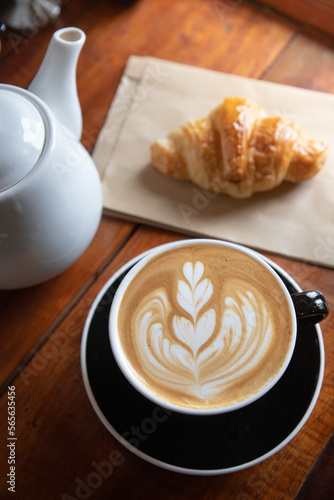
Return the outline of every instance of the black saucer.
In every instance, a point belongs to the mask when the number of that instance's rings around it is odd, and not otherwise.
[[[125,274],[145,253],[121,268],[107,283],[96,298],[87,318],[83,334],[81,350],[81,360],[84,383],[92,406],[103,423],[115,438],[140,457],[160,467],[188,474],[219,474],[237,471],[258,463],[275,453],[288,443],[303,426],[314,407],[320,391],[324,369],[324,352],[323,341],[320,326],[299,325],[295,350],[292,360],[284,375],[272,390],[254,403],[242,409],[225,414],[209,416],[195,416],[185,415],[160,408],[139,394],[127,381],[116,364],[109,344],[108,323],[110,307],[115,292]],[[282,278],[290,292],[300,291],[299,287],[284,271],[271,261],[265,259]]]

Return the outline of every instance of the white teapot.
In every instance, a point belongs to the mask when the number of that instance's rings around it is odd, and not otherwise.
[[[41,66],[28,91],[9,85],[0,84],[0,289],[22,288],[40,283],[60,273],[72,264],[85,250],[93,238],[100,222],[102,210],[102,194],[99,176],[91,157],[80,142],[82,130],[82,116],[76,89],[76,65],[82,47],[85,41],[85,34],[77,28],[64,28],[54,33]]]

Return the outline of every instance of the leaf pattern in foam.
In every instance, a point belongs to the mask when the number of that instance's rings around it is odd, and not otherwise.
[[[198,261],[196,261],[195,266],[190,262],[186,262],[183,267],[183,273],[188,282],[192,287],[194,289],[198,282],[201,278],[204,272],[204,266],[202,262]]]
[[[194,318],[194,313],[193,294],[191,288],[184,281],[180,280],[179,279],[178,284],[177,301],[182,308]]]
[[[197,355],[197,352],[203,344],[204,344],[208,341],[213,334],[216,322],[216,314],[214,309],[210,309],[203,314],[200,318],[196,324],[195,332],[196,344],[196,351],[194,351],[194,354]]]
[[[233,379],[233,372],[240,369],[241,371],[251,365],[251,360],[255,361],[263,356],[266,349],[266,339],[270,338],[272,333],[272,326],[265,308],[259,309],[261,313],[257,320],[255,312],[258,308],[256,299],[252,293],[249,292],[244,295],[238,294],[238,301],[231,297],[226,297],[225,302],[226,308],[223,315],[221,328],[217,337],[198,357],[198,363],[202,370],[208,361],[211,365],[212,369],[206,372],[206,380],[203,380],[203,393],[213,393],[220,390],[226,384]],[[219,373],[215,367],[215,359],[219,360],[224,358],[224,373]],[[241,331],[243,331],[243,335],[239,336]]]
[[[196,321],[197,316],[202,307],[207,303],[213,292],[212,282],[206,278],[204,280],[200,281],[204,271],[204,265],[198,261],[194,265],[190,262],[186,262],[183,267],[183,274],[189,284],[185,283],[182,279],[178,281],[178,286],[177,301],[182,308],[191,315],[194,321]]]
[[[183,267],[183,274],[187,282],[179,279],[178,284],[177,299],[179,304],[190,316],[186,317],[174,315],[172,319],[172,331],[168,331],[170,325],[168,317],[172,310],[166,292],[162,290],[153,292],[143,306],[139,308],[138,347],[145,371],[149,372],[151,377],[170,387],[174,387],[184,394],[192,394],[200,398],[209,398],[228,384],[234,370],[239,366],[246,366],[248,362],[247,358],[261,357],[266,344],[265,338],[271,337],[271,324],[264,307],[259,318],[254,311],[259,310],[256,297],[248,291],[241,295],[233,293],[225,299],[225,307],[218,334],[213,336],[216,326],[216,312],[211,308],[197,318],[199,311],[209,300],[213,292],[212,283],[206,278],[201,281],[204,270],[204,265],[198,261],[194,264],[187,262]],[[244,335],[240,336],[242,330]]]
[[[196,357],[197,353],[201,346],[207,342],[213,333],[216,321],[216,314],[214,310],[210,309],[203,314],[196,323],[194,323],[184,317],[174,316],[173,321],[173,327],[176,337],[192,351],[194,357]]]
[[[164,322],[155,322],[157,316],[149,311],[143,312],[140,322],[138,341],[138,347],[141,352],[141,356],[144,361],[145,369],[153,376],[170,381],[171,375],[182,370],[184,376],[191,382],[193,377],[194,367],[193,358],[189,350],[177,344],[173,344],[165,337],[166,331],[166,312],[167,303],[163,300],[160,302],[159,298],[154,298],[155,305],[159,304],[161,311],[159,315]]]

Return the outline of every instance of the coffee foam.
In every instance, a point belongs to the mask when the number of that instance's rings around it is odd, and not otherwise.
[[[290,346],[293,328],[288,301],[275,277],[262,265],[247,255],[234,249],[210,244],[197,244],[173,249],[152,258],[149,263],[134,276],[121,301],[118,320],[118,333],[121,346],[136,378],[153,393],[165,400],[178,406],[203,409],[223,407],[235,404],[258,393],[275,377],[283,364]]]

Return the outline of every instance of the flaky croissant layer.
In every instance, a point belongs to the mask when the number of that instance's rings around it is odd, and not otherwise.
[[[202,187],[211,191],[224,193],[236,198],[247,198],[255,192],[270,190],[285,181],[298,182],[314,176],[325,163],[328,148],[324,142],[310,137],[299,127],[283,117],[267,117],[265,110],[248,98],[231,97],[226,99],[205,118],[190,121],[172,131],[166,139],[158,140],[151,145],[151,160],[153,165],[164,174],[179,179],[190,180]]]

